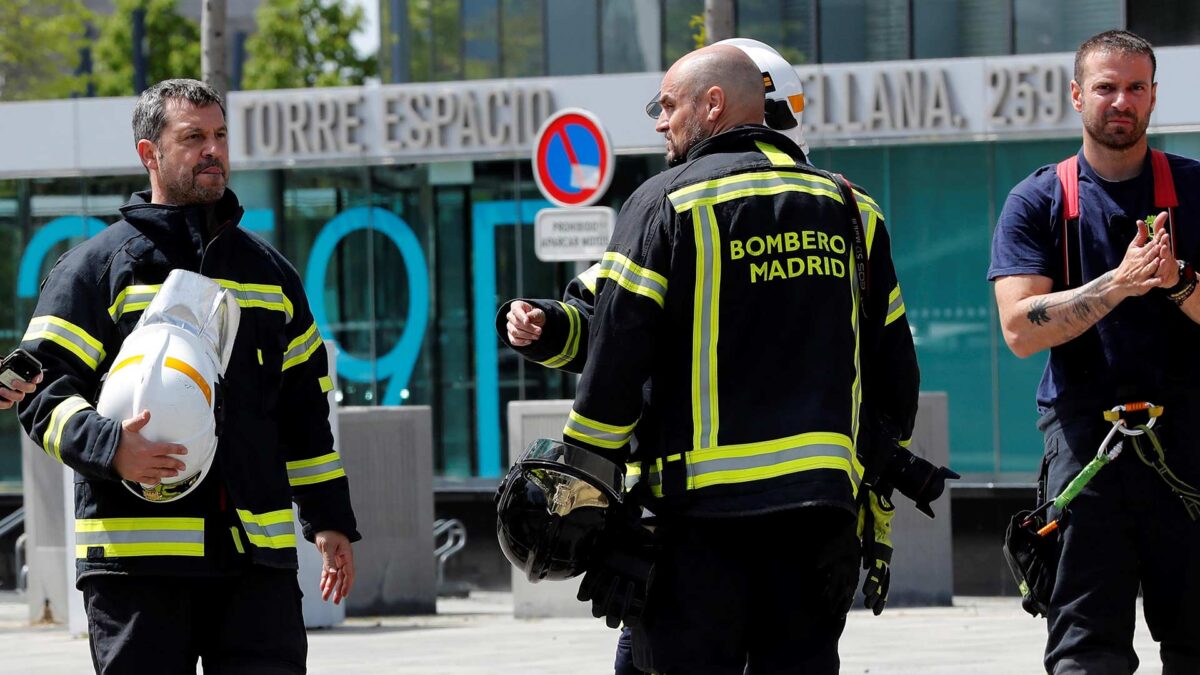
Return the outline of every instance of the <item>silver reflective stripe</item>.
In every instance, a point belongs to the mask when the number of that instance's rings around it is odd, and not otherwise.
[[[618,260],[609,257],[607,253],[605,258],[600,264],[600,275],[615,280],[622,279],[636,289],[643,289],[644,293],[638,290],[633,291],[652,298],[662,307],[667,291],[666,286],[651,278],[637,273]]]
[[[203,544],[204,538],[204,531],[187,530],[165,529],[161,530],[122,530],[76,531],[76,544],[86,546],[112,544],[174,543],[195,544]]]
[[[748,189],[761,190],[789,186],[798,186],[810,188],[841,203],[841,196],[832,183],[819,177],[810,177],[801,173],[770,173],[751,173],[718,180],[719,184],[695,190],[684,188],[671,193],[668,198],[677,210],[686,205],[705,200],[715,200],[725,195]]]
[[[117,302],[109,309],[110,315],[114,321],[120,319],[126,312],[140,311],[146,308],[161,288],[161,285],[138,285],[128,287],[119,294]]]
[[[765,468],[800,459],[819,457],[836,457],[852,464],[850,450],[840,445],[826,444],[810,444],[781,449],[776,451],[742,457],[705,460],[690,463],[688,467],[689,476],[696,477],[718,472]],[[852,470],[851,474],[856,485],[861,481],[856,472]]]
[[[317,465],[291,469],[287,470],[289,481],[292,481],[303,478],[322,474],[342,469],[343,465],[339,456],[338,458]]]
[[[314,323],[305,333],[291,343],[290,347],[283,356],[282,370],[286,370],[307,360],[311,353],[323,341]]]
[[[623,444],[628,441],[631,435],[630,433],[615,433],[603,431],[584,425],[572,418],[569,418],[566,424],[566,428],[580,435],[592,440],[601,442],[606,445],[617,444]]]
[[[885,325],[892,323],[904,313],[904,302],[898,285],[892,292],[886,314]]]
[[[38,339],[47,339],[73,352],[94,370],[104,358],[104,351],[100,342],[75,325],[57,317],[46,315],[32,319],[21,341],[28,341]]]
[[[693,209],[697,254],[696,293],[693,323],[693,388],[694,412],[698,413],[693,421],[695,432],[693,448],[705,449],[716,446],[716,431],[718,423],[716,350],[717,338],[717,325],[716,316],[718,309],[721,262],[715,226],[715,214],[710,205]]]
[[[260,525],[259,523],[243,518],[241,523],[253,543],[255,536],[275,537],[283,535],[294,535],[295,531],[294,522],[290,520],[268,525]]]

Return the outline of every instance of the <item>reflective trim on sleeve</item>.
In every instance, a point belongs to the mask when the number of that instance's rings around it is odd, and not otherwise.
[[[586,289],[594,295],[595,294],[596,284],[600,271],[600,263],[591,265],[587,270],[576,276]]]
[[[889,296],[889,303],[886,318],[884,324],[885,326],[891,324],[905,314],[906,309],[900,289],[898,284],[892,291]]]
[[[204,522],[202,518],[106,518],[102,519],[78,519],[75,526],[76,546],[76,558],[89,560],[89,549],[103,547],[103,557],[175,556],[200,557],[204,555]]]
[[[288,323],[294,316],[292,303],[283,292],[281,286],[261,284],[241,283],[223,279],[213,279],[220,285],[233,293],[240,307],[247,308],[260,308],[283,312]]]
[[[702,182],[671,192],[668,197],[677,213],[682,213],[700,205],[712,205],[733,199],[749,196],[775,195],[785,192],[800,192],[828,198],[842,204],[840,192],[833,182],[823,177],[801,172],[760,171],[735,175]]]
[[[236,526],[231,526],[230,529],[231,534],[235,548],[239,554],[244,554],[245,550],[241,538],[240,532]]]
[[[340,456],[336,451],[327,454],[313,458],[294,461],[286,463],[289,484],[293,487],[318,483],[346,476]]]
[[[570,362],[576,357],[580,343],[582,321],[579,311],[575,307],[565,303],[559,302],[567,316],[569,324],[568,334],[562,351],[557,355],[544,361],[538,362],[542,365],[553,368],[561,368]]]
[[[81,411],[92,408],[90,403],[78,395],[74,395],[65,399],[54,408],[42,440],[42,447],[46,453],[62,463],[61,448],[61,442],[64,431],[71,418]]]
[[[855,456],[850,438],[843,434],[831,432],[810,432],[804,434],[763,442],[715,447],[704,450],[698,450],[646,463],[646,477],[655,496],[662,496],[662,477],[663,465],[672,461],[686,461],[687,489],[691,490],[725,484],[745,483],[813,470],[826,469],[845,471],[855,494],[861,481],[862,467]]]
[[[274,549],[293,548],[297,545],[292,509],[286,509],[258,514],[253,513],[247,510],[237,509],[237,513],[250,543],[260,548],[270,548]]]
[[[766,156],[773,166],[782,167],[796,167],[796,161],[788,154],[780,150],[775,145],[756,140],[755,144],[762,153]]]
[[[854,193],[859,210],[861,219],[865,228],[865,232],[867,253],[869,255],[871,251],[878,222],[883,221],[884,217],[876,202],[868,196],[860,192],[856,191]]]
[[[156,285],[131,285],[120,291],[112,304],[108,309],[108,313],[115,323],[127,313],[144,310],[162,287],[161,283]]]
[[[598,447],[613,449],[621,448],[630,441],[636,422],[626,426],[620,426],[608,424],[592,420],[572,410],[569,414],[563,433],[568,436]]]
[[[32,318],[21,342],[43,339],[51,341],[75,355],[92,370],[96,370],[105,357],[105,351],[102,343],[77,325],[59,317],[47,315]]]
[[[710,204],[692,209],[696,254],[696,269],[693,308],[691,386],[693,437],[692,449],[712,448],[717,445],[719,418],[717,375],[717,353],[721,275],[721,243],[714,210]]]
[[[282,370],[285,371],[308,360],[322,343],[322,339],[314,322],[305,333],[292,340],[283,356]]]
[[[334,387],[332,379],[330,376],[320,376],[318,380],[320,387],[322,393],[327,393],[333,390]]]
[[[615,252],[606,252],[600,265],[599,277],[611,279],[623,288],[631,292],[651,299],[661,307],[665,306],[665,298],[667,290],[667,279],[654,271],[639,265],[620,254]]]

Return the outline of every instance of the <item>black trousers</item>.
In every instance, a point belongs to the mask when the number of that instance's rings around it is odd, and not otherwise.
[[[1102,469],[1068,507],[1068,515],[1059,531],[1057,574],[1048,612],[1049,633],[1044,664],[1053,675],[1129,675],[1140,664],[1132,645],[1135,623],[1136,598],[1141,588],[1145,617],[1153,638],[1159,642],[1164,675],[1200,674],[1200,525],[1189,518],[1181,502],[1149,467],[1140,461],[1128,439],[1119,458]],[[1074,416],[1062,421],[1052,411],[1039,422],[1046,439],[1047,495],[1055,498],[1093,457],[1111,425],[1100,418],[1098,409],[1089,416]],[[1200,486],[1200,444],[1192,427],[1200,421],[1193,410],[1169,405],[1156,428],[1166,450],[1166,463],[1175,473],[1194,486]]]
[[[117,675],[151,673],[163,675],[195,675],[197,660],[202,658],[205,675],[293,675],[306,673],[307,642],[301,607],[301,596],[295,571],[252,566],[237,576],[196,578],[192,577],[90,576],[81,582],[88,622],[93,664],[98,675]]]
[[[858,580],[859,546],[852,515],[841,510],[812,507],[755,517],[661,520],[659,527],[664,549],[656,570],[643,623],[632,632],[635,665],[644,671],[665,674],[741,675],[747,669],[753,673],[825,675],[838,673],[840,664],[837,647]]]

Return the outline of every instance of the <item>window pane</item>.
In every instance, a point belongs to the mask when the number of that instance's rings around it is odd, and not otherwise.
[[[538,76],[545,74],[543,11],[542,0],[501,0],[502,75],[507,77]]]
[[[664,0],[663,39],[663,68],[668,67],[685,54],[698,48],[697,41],[703,30],[704,0]]]
[[[603,72],[610,73],[656,71],[661,69],[660,57],[662,33],[661,16],[657,3],[640,2],[636,0],[602,0],[602,58]]]
[[[906,59],[909,55],[908,0],[820,0],[820,45],[822,62],[850,62]]]
[[[593,74],[599,72],[598,0],[555,0],[546,6],[548,69],[548,75],[566,75]]]
[[[1074,52],[1083,41],[1099,32],[1124,26],[1123,0],[1062,0],[1058,2],[1047,2],[1043,0],[1015,0],[1016,49],[1018,53]]]
[[[462,0],[464,57],[464,74],[466,79],[496,78],[500,76],[500,54],[498,38],[499,18],[498,0]]]
[[[793,65],[816,62],[812,39],[816,33],[812,30],[813,0],[739,0],[737,7],[737,36],[760,40],[775,48]]]
[[[991,0],[922,0],[913,4],[913,35],[914,57],[919,58],[937,58],[1009,54],[1011,47],[1011,17],[1008,3]]]
[[[1140,0],[1127,3],[1128,29],[1147,39],[1155,46],[1186,45],[1200,43],[1200,3],[1174,0]]]

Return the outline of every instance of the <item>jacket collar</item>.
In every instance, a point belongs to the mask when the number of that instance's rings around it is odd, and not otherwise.
[[[221,198],[215,204],[180,206],[150,203],[151,191],[135,192],[120,210],[125,220],[146,233],[159,232],[175,234],[187,233],[201,248],[213,237],[229,228],[237,226],[244,212],[236,195],[227,187]]]
[[[690,149],[686,157],[689,162],[706,155],[719,153],[732,152],[757,151],[756,142],[769,143],[790,156],[799,163],[808,163],[803,151],[787,136],[761,125],[754,124],[738,126],[699,142]]]

